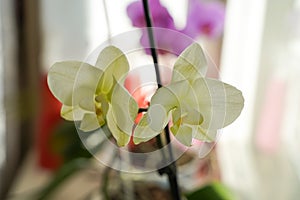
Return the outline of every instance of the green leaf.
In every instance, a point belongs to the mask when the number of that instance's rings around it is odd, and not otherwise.
[[[187,199],[188,200],[202,200],[200,199],[209,200],[232,200],[236,199],[234,197],[230,192],[228,188],[222,184],[217,182],[210,184],[203,187],[191,193],[185,195]]]
[[[174,82],[184,80],[189,80],[187,81],[192,82],[196,79],[205,76],[207,69],[207,64],[205,56],[202,49],[199,44],[195,43],[193,43],[183,51],[176,61],[174,67],[172,77],[172,82]]]

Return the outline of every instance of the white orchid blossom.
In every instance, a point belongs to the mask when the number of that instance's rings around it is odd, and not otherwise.
[[[102,126],[107,122],[109,128],[120,146],[128,144],[132,130],[127,127],[133,127],[133,122],[127,119],[126,114],[120,115],[125,108],[129,108],[132,118],[134,118],[138,111],[137,103],[133,99],[125,88],[120,85],[122,80],[129,70],[129,65],[126,56],[117,48],[113,46],[108,46],[100,53],[95,66],[86,63],[75,61],[67,61],[56,63],[50,68],[48,75],[48,84],[50,89],[54,95],[63,105],[61,111],[61,115],[64,119],[74,121],[81,121],[79,129],[86,132],[92,131]],[[122,116],[123,121],[118,117]]]
[[[188,47],[178,58],[174,66],[171,83],[167,86],[158,89],[151,99],[148,111],[143,117],[137,126],[134,133],[134,142],[138,143],[146,141],[161,133],[168,124],[171,119],[172,121],[171,131],[180,142],[186,146],[190,146],[193,138],[206,141],[213,141],[218,130],[230,124],[239,116],[244,104],[244,100],[242,94],[239,90],[232,86],[217,80],[203,78],[206,72],[207,66],[205,57],[200,46],[195,43]]]
[[[49,87],[55,97],[63,103],[61,114],[66,120],[81,121],[79,128],[84,131],[92,131],[102,126],[106,123],[119,146],[127,145],[133,132],[133,140],[136,144],[150,140],[162,132],[167,125],[172,121],[170,130],[181,143],[190,147],[193,138],[206,141],[213,141],[218,129],[220,129],[232,123],[239,115],[243,107],[244,100],[241,92],[232,86],[217,80],[204,78],[207,69],[207,65],[205,57],[200,46],[196,43],[189,46],[179,57],[175,63],[173,71],[171,83],[167,86],[159,88],[151,98],[150,105],[147,111],[136,125],[134,123],[138,113],[139,108],[137,103],[124,87],[123,83],[129,69],[129,65],[126,56],[117,48],[113,46],[109,46],[102,51],[99,56],[95,66],[85,63],[74,61],[67,61],[54,64],[50,70],[48,76],[48,81]]]

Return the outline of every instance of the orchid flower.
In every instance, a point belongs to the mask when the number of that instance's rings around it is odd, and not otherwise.
[[[149,0],[149,5],[153,23],[154,30],[153,28],[154,37],[157,49],[159,54],[171,53],[178,55],[193,42],[190,38],[194,39],[199,36],[206,36],[211,38],[215,38],[221,35],[224,27],[225,9],[224,4],[218,1],[209,2],[205,2],[202,0],[189,0],[188,12],[187,17],[186,26],[182,29],[177,28],[172,17],[166,8],[161,4],[159,0]],[[128,5],[127,9],[127,13],[134,27],[146,27],[142,3],[141,1],[136,1]],[[145,53],[150,54],[150,48],[147,29],[142,29],[142,36],[140,40],[141,45],[145,48]],[[167,28],[170,31],[166,31]]]
[[[48,81],[49,87],[55,97],[63,103],[61,113],[62,117],[68,120],[81,121],[79,128],[84,131],[92,131],[102,126],[107,123],[109,129],[120,147],[129,143],[133,131],[133,142],[136,144],[150,140],[162,132],[171,119],[173,124],[170,129],[171,131],[180,142],[187,146],[191,145],[192,138],[201,140],[212,141],[217,131],[233,122],[239,115],[243,107],[244,100],[240,91],[232,86],[217,80],[204,78],[207,66],[204,54],[200,46],[196,43],[189,46],[179,57],[175,63],[173,71],[171,83],[169,85],[159,88],[152,97],[147,112],[142,116],[137,125],[135,125],[139,108],[138,104],[128,91],[123,86],[129,67],[126,57],[120,50],[112,46],[105,48],[100,54],[95,66],[85,63],[74,61],[68,61],[57,63],[50,69],[48,76]]]
[[[178,34],[167,34],[163,29],[166,29],[177,31],[172,17],[166,8],[161,4],[159,0],[149,0],[149,5],[153,23],[153,27],[158,27],[153,30],[154,36],[158,52],[161,54],[165,54],[170,49],[175,51],[176,54],[178,48],[181,50],[178,54],[187,46],[182,47],[181,43],[187,43],[185,42],[178,42]],[[127,7],[127,13],[132,22],[132,25],[136,27],[146,27],[142,1],[136,1],[132,3]],[[150,46],[147,31],[147,29],[142,29],[142,36],[140,40],[142,46],[144,47],[147,54],[150,54]],[[177,48],[176,43],[180,47]],[[157,29],[159,28],[164,28],[162,29]]]
[[[195,38],[198,36],[204,35],[208,37],[215,38],[221,35],[223,31],[224,26],[225,14],[225,7],[223,3],[218,1],[207,2],[199,0],[189,0],[188,14],[187,18],[187,22],[185,28],[181,32],[191,37],[191,38]]]
[[[64,119],[74,121],[81,121],[79,129],[86,132],[95,130],[102,126],[106,123],[120,146],[127,144],[130,138],[132,127],[136,116],[138,112],[138,105],[127,91],[122,85],[122,80],[129,70],[129,65],[126,56],[117,48],[113,46],[108,46],[100,53],[95,66],[85,63],[77,61],[67,61],[55,63],[48,72],[48,84],[50,89],[53,94],[63,105],[61,111],[61,115]],[[121,115],[127,112],[132,114],[129,116]]]
[[[149,102],[147,100],[147,96],[148,96],[147,92],[142,90],[142,87],[139,87],[141,83],[139,76],[141,74],[137,73],[132,73],[134,74],[129,74],[126,78],[124,84],[125,87],[135,100],[138,104],[139,108],[143,108],[145,109],[149,106]],[[137,124],[140,120],[143,115],[143,113],[138,113],[137,118],[136,116],[135,123]]]
[[[187,146],[190,146],[193,138],[206,141],[213,141],[218,129],[220,129],[230,124],[239,116],[242,109],[244,100],[242,94],[239,90],[232,86],[217,80],[209,79],[204,77],[207,67],[206,60],[201,48],[198,44],[194,43],[187,48],[179,57],[175,63],[173,71],[171,83],[167,86],[162,87],[158,89],[151,99],[148,111],[142,118],[136,127],[134,133],[134,143],[138,143],[147,141],[152,138],[161,133],[172,118],[173,124],[170,129],[179,142]]]
[[[167,9],[161,4],[159,0],[149,0],[149,5],[151,14],[153,21],[153,27],[158,27],[171,29],[175,29],[175,26],[174,21]],[[138,27],[145,27],[146,25],[144,14],[142,1],[136,1],[132,3],[127,7],[127,13],[132,22],[133,26]]]

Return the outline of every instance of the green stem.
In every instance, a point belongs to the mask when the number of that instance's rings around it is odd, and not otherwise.
[[[169,158],[172,163],[162,169],[158,170],[158,171],[161,175],[163,174],[167,174],[173,198],[176,200],[180,200],[180,193],[177,180],[177,176],[176,163],[172,161],[174,160],[172,149],[170,144],[170,134],[168,126],[166,126],[164,130],[165,130],[165,135],[168,146]],[[143,5],[145,16],[146,23],[148,28],[147,29],[149,39],[151,54],[153,59],[158,87],[159,89],[161,86],[161,80],[158,65],[158,58],[155,46],[155,41],[152,28],[152,23],[149,8],[148,0],[143,0]],[[165,155],[163,149],[162,150],[163,146],[161,139],[160,135],[156,136],[156,141],[158,146],[162,151],[163,159],[165,159]]]

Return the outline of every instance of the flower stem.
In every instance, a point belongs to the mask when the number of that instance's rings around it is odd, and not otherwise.
[[[170,144],[171,140],[170,139],[170,134],[168,126],[166,126],[164,130],[166,139],[168,146],[168,151],[170,160],[172,163],[163,168],[158,170],[159,174],[164,175],[162,174],[167,174],[172,194],[174,200],[180,200],[180,193],[177,180],[177,176],[176,163],[172,161],[174,160],[173,155],[172,148]],[[161,82],[160,74],[158,66],[158,58],[155,46],[155,41],[152,28],[152,23],[149,8],[148,0],[143,0],[143,6],[145,17],[147,28],[148,35],[150,46],[151,53],[155,69],[156,76],[158,87],[158,88],[162,87]],[[160,135],[156,135],[156,140],[158,147],[162,149],[163,145],[161,140]],[[163,157],[165,157],[164,151],[163,153]]]
[[[155,41],[153,33],[152,26],[151,16],[150,16],[148,0],[143,0],[143,5],[145,16],[146,23],[147,27],[148,36],[149,40],[151,53],[155,69],[156,77],[158,85],[158,88],[162,87],[161,86],[161,81],[160,74],[158,66],[158,58],[155,46]]]

